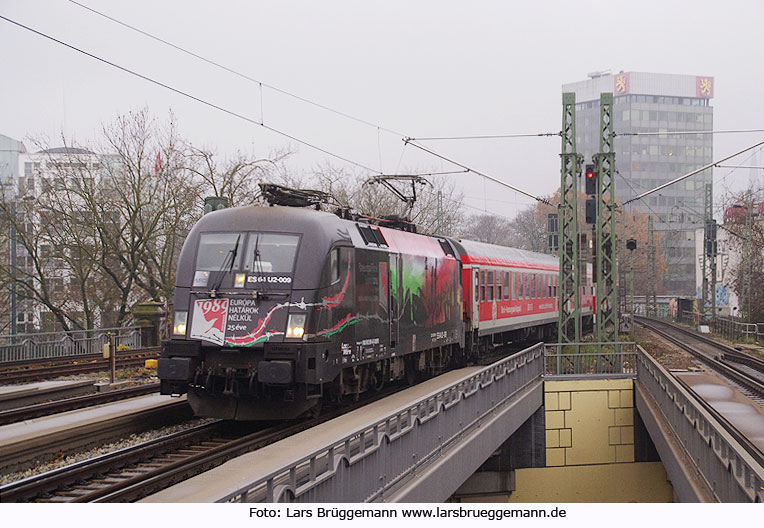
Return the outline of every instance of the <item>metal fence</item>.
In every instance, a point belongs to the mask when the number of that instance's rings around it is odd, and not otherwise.
[[[710,321],[710,327],[713,332],[726,338],[732,340],[751,340],[759,342],[764,341],[764,323],[750,323],[744,322],[738,318],[727,316],[713,317]],[[683,311],[679,315],[679,322],[696,327],[701,323],[700,316],[697,312]]]
[[[133,349],[141,347],[141,332],[139,327],[122,327],[85,330],[32,334],[0,335],[0,363],[18,361],[55,358],[70,356],[80,356],[101,353],[102,345],[109,342],[109,333],[116,335],[116,347],[125,346]]]
[[[719,334],[728,339],[735,340],[744,340],[748,339],[756,341],[764,341],[764,323],[748,323],[742,322],[731,317],[721,317],[717,318],[713,318],[711,322],[711,326],[714,332]]]
[[[545,377],[574,377],[589,378],[636,377],[636,344],[632,342],[609,342],[607,343],[583,343],[545,344]]]

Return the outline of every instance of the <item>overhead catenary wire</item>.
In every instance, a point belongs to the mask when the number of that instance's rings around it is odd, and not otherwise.
[[[549,132],[547,133],[535,133],[513,134],[482,135],[466,136],[453,136],[431,137],[415,137],[407,138],[411,141],[424,141],[447,140],[462,140],[485,139],[500,139],[511,138],[534,137],[560,137],[562,132]]]
[[[129,74],[166,89],[237,118],[262,127],[289,139],[345,162],[373,173],[380,172],[363,164],[337,154],[309,142],[253,119],[218,105],[205,100],[147,76],[76,47],[63,41],[4,16],[0,14],[0,18],[15,25],[66,47]]]
[[[272,90],[314,106],[355,121],[404,138],[404,134],[332,108],[308,99],[271,84],[263,82],[229,67],[198,54],[146,31],[124,22],[116,18],[74,0],[69,0],[71,3],[122,26],[175,49],[183,53],[244,79],[259,85],[261,90],[261,105],[262,103],[262,88],[265,87]]]
[[[764,132],[764,129],[741,129],[737,130],[711,130],[689,131],[669,131],[647,132],[630,132],[614,133],[614,136],[645,136],[668,135],[694,135],[715,134],[738,133],[751,133]]]
[[[293,140],[341,160],[360,167],[373,173],[382,173],[382,168],[376,170],[333,153],[264,124],[263,86],[283,94],[347,118],[401,137],[407,145],[408,140],[404,134],[337,110],[297,95],[272,85],[265,83],[233,69],[211,60],[143,30],[112,17],[74,0],[69,1],[74,4],[95,14],[191,56],[245,79],[258,84],[260,89],[261,109],[260,122],[246,117],[203,100],[133,71],[110,62],[10,19],[1,17],[6,20],[105,63],[202,103],[273,131]],[[471,172],[506,186],[543,203],[548,202],[507,184],[484,173],[471,169],[467,169]],[[561,135],[557,133],[530,134],[530,136]],[[447,160],[460,166],[462,165],[452,160]],[[430,151],[432,155],[440,156]]]
[[[704,166],[672,180],[653,189],[645,192],[622,203],[626,205],[630,203],[641,199],[651,194],[703,171],[716,166],[727,160],[760,146],[764,145],[764,141],[760,142],[741,150],[733,154]]]
[[[411,138],[405,138],[404,141],[408,146],[409,144],[423,151],[469,171],[484,178],[509,188],[517,192],[547,205],[553,205],[547,200],[524,191],[505,182],[487,174],[440,154],[414,142]]]

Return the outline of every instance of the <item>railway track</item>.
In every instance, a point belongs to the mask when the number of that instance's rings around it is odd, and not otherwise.
[[[228,460],[287,437],[398,391],[400,386],[379,392],[376,396],[351,405],[327,411],[317,418],[298,422],[289,422],[275,426],[268,425],[253,431],[237,431],[231,428],[241,427],[241,423],[221,421],[211,423],[32,477],[0,487],[0,502],[131,502],[220,465]]]
[[[159,391],[159,383],[151,383],[100,393],[91,394],[31,405],[0,411],[0,425],[4,425],[27,420],[39,417],[121,400],[134,397],[155,393]]]
[[[743,393],[749,392],[750,398],[764,404],[764,361],[687,329],[662,321],[639,317],[635,321],[692,354],[713,370],[743,389]],[[700,405],[716,419],[759,464],[764,465],[764,453],[743,433],[722,413],[693,390],[693,388],[682,379],[674,377],[684,388],[695,396]]]
[[[733,348],[691,331],[663,321],[641,317],[635,317],[636,322],[660,335],[686,351],[692,354],[714,370],[751,392],[758,398],[764,398],[764,361],[739,351]],[[739,367],[744,364],[745,369]]]
[[[109,369],[109,360],[97,355],[86,355],[88,356],[70,357],[63,362],[58,359],[25,363],[26,368],[5,368],[0,371],[0,384],[29,382],[53,378],[61,376],[83,374],[105,371]],[[154,347],[136,351],[128,351],[117,354],[116,369],[131,368],[143,366],[146,359],[154,359],[159,357],[160,347]],[[18,364],[13,367],[22,366]]]

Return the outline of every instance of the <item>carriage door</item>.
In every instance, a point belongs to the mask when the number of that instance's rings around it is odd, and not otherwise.
[[[400,255],[391,253],[389,255],[388,277],[389,289],[389,303],[390,343],[391,349],[396,349],[398,343],[399,329],[399,313],[400,307],[399,302],[401,298],[401,282]]]
[[[480,269],[473,266],[472,271],[473,282],[472,289],[472,328],[476,330],[479,326],[480,314],[480,294],[481,290],[480,277]]]

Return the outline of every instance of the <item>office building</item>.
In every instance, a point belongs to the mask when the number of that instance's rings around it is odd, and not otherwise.
[[[714,94],[714,78],[709,76],[628,72],[597,72],[588,74],[589,79],[562,85],[562,91],[576,93],[576,136],[578,152],[584,155],[585,163],[591,163],[592,155],[599,151],[600,93],[613,92],[613,126],[615,133],[616,173],[615,184],[617,201],[622,202],[712,162],[713,156],[713,134],[691,134],[671,135],[670,132],[699,132],[713,130],[713,109],[710,104]],[[712,182],[712,171],[709,169],[627,206],[626,212],[633,210],[653,216],[655,229],[661,234],[661,250],[667,265],[663,294],[694,296],[700,293],[696,288],[696,263],[695,246],[696,228],[703,223],[705,184]],[[622,135],[637,133],[661,133],[667,133],[658,135]]]

